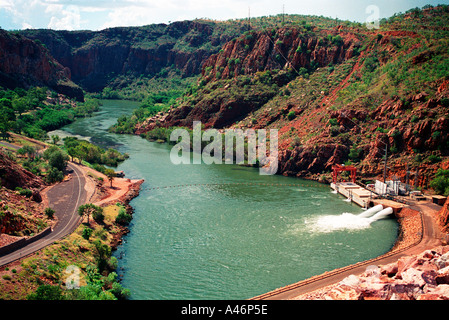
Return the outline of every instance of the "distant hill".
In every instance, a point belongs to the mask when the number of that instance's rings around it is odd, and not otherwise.
[[[40,44],[25,37],[17,34],[5,31],[0,29],[0,86],[11,89],[18,87],[27,88],[33,86],[46,86],[70,97],[75,98],[80,101],[84,101],[84,95],[82,89],[71,81],[70,76],[70,70],[59,63],[52,57],[48,50]]]
[[[121,88],[121,82],[125,79],[126,84],[141,76],[152,77],[158,75],[164,77],[172,71],[183,77],[187,77],[200,74],[202,62],[212,54],[218,52],[223,44],[239,35],[246,26],[239,22],[221,23],[199,20],[175,22],[168,25],[162,24],[157,24],[140,27],[122,27],[106,29],[101,31],[55,31],[46,29],[21,31],[20,34],[32,39],[36,39],[42,42],[59,62],[70,69],[74,81],[88,91],[95,92],[101,91],[104,87]]]
[[[449,168],[449,30],[449,6],[427,7],[423,9],[414,9],[381,21],[380,29],[369,30],[363,25],[323,18],[319,19],[328,23],[313,24],[304,20],[282,25],[256,28],[225,44],[222,49],[204,62],[198,86],[192,88],[174,104],[166,116],[142,119],[134,127],[134,133],[145,135],[158,127],[191,126],[193,120],[200,120],[206,127],[225,128],[279,128],[281,158],[280,173],[329,180],[332,165],[344,163],[357,165],[360,175],[369,178],[382,173],[385,148],[388,153],[388,174],[404,178],[408,168],[410,181],[425,187],[439,168]],[[121,125],[126,127],[126,121],[122,120]]]
[[[260,17],[249,20],[214,21],[200,20],[127,28],[113,28],[100,31],[73,31],[25,30],[19,34],[42,42],[61,64],[70,69],[73,80],[88,91],[113,93],[146,100],[142,107],[130,118],[122,117],[116,131],[146,135],[159,127],[190,126],[193,120],[201,120],[207,127],[224,128],[279,128],[281,153],[280,174],[329,180],[332,165],[338,163],[355,164],[364,177],[369,178],[382,173],[385,148],[388,153],[389,173],[405,177],[408,167],[411,180],[425,186],[438,168],[448,168],[449,133],[449,6],[442,5],[437,7],[425,6],[381,20],[380,29],[367,29],[364,24],[322,17],[295,15]],[[166,112],[164,116],[152,117],[160,110]]]

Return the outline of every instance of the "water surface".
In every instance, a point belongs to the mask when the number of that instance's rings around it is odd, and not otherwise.
[[[121,114],[130,114],[137,104],[129,102],[108,100],[93,117],[80,120],[64,128],[60,133],[90,137],[91,141],[105,147],[111,146],[129,154],[130,158],[119,166],[117,170],[124,170],[128,178],[134,179],[141,178],[145,179],[140,195],[130,203],[135,210],[129,233],[115,254],[119,259],[119,273],[122,278],[122,285],[131,290],[131,299],[245,299],[332,269],[375,257],[388,251],[395,242],[398,225],[394,219],[384,219],[368,223],[362,219],[357,223],[357,215],[364,211],[356,205],[346,202],[341,196],[332,193],[328,186],[299,179],[280,176],[260,176],[257,169],[228,165],[173,165],[169,159],[170,146],[147,141],[137,136],[112,134],[106,131]]]

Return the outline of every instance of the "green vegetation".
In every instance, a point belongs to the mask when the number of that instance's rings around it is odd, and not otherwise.
[[[63,99],[59,100],[59,96],[46,88],[34,87],[28,90],[17,88],[13,90],[6,90],[0,87],[0,133],[3,138],[7,138],[7,132],[12,131],[33,138],[43,140],[47,139],[47,132],[61,127],[72,122],[77,118],[89,116],[93,112],[98,110],[100,104],[98,100],[91,98],[86,98],[86,102],[82,103],[78,102],[73,102],[67,99]]]
[[[181,96],[184,91],[178,90],[168,90],[166,91],[158,91],[151,93],[142,101],[141,105],[138,109],[134,110],[131,116],[124,115],[118,118],[116,124],[109,129],[109,131],[117,133],[127,133],[131,134],[134,133],[134,128],[136,124],[150,117],[155,115],[159,112],[169,110],[172,105],[175,104],[176,99]]]
[[[117,259],[113,256],[111,247],[117,236],[124,231],[123,226],[116,221],[120,212],[128,217],[127,222],[131,219],[122,204],[117,204],[98,209],[97,207],[90,206],[92,218],[89,224],[82,223],[73,233],[36,253],[23,259],[14,269],[5,268],[0,271],[0,300],[21,300],[25,299],[34,300],[107,300],[128,299],[130,291],[122,287],[115,271],[117,267]],[[24,230],[16,236],[29,235],[46,227],[38,230]],[[11,204],[9,209],[18,212],[23,205],[15,205]],[[78,276],[73,287],[69,286],[73,275]],[[18,218],[18,213],[11,222],[15,223]],[[99,216],[95,215],[92,211],[102,212]],[[37,221],[32,227],[37,228]],[[33,219],[27,215],[26,219]]]
[[[449,196],[449,170],[447,170],[439,169],[435,176],[435,178],[431,181],[430,186],[430,187],[434,189],[436,193],[440,195]]]
[[[119,212],[116,218],[115,222],[121,225],[127,226],[131,221],[132,219],[132,216],[127,213],[125,208],[122,206],[120,206]]]
[[[78,208],[78,213],[82,218],[87,217],[87,224],[89,224],[90,219],[91,215],[93,219],[97,222],[102,222],[104,219],[103,208],[100,207],[90,203],[82,205]]]
[[[128,158],[128,154],[122,154],[118,151],[114,149],[110,148],[106,150],[89,142],[85,140],[81,140],[75,137],[67,137],[63,139],[64,143],[64,148],[69,156],[73,159],[77,158],[80,162],[83,161],[90,163],[94,169],[103,173],[107,170],[104,165],[115,167],[121,162]]]

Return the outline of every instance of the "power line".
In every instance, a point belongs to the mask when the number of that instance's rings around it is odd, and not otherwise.
[[[230,182],[228,183],[207,183],[189,184],[185,184],[165,186],[158,186],[142,188],[142,190],[148,190],[171,189],[176,188],[193,187],[197,186],[201,187],[224,186],[235,186],[239,185],[246,186],[266,186],[273,187],[271,186],[280,187],[328,187],[328,185],[319,184],[311,183],[289,183],[291,184],[283,183],[274,183],[252,182]]]

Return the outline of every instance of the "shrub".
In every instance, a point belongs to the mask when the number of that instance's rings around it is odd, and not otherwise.
[[[338,124],[338,120],[336,118],[333,118],[329,119],[328,123],[332,126],[337,126]]]
[[[447,170],[439,169],[436,174],[434,179],[430,182],[430,187],[434,189],[437,194],[444,195],[446,196],[449,195],[449,170]]]
[[[29,300],[62,300],[63,298],[62,289],[57,285],[42,285],[38,287],[38,288],[35,292],[27,296],[28,301]]]
[[[52,168],[51,168],[47,175],[45,179],[48,183],[52,183],[60,181],[64,180],[63,179],[63,172],[54,167]]]
[[[436,163],[441,162],[442,159],[440,159],[442,158],[436,155],[431,155],[426,159],[431,163]]]
[[[293,110],[289,112],[287,116],[287,118],[289,121],[293,120],[296,116],[295,112]]]
[[[123,208],[122,207],[119,211],[119,213],[116,218],[115,222],[121,225],[128,225],[132,219],[132,216],[126,213],[126,210]]]
[[[89,239],[92,234],[93,230],[91,228],[85,227],[82,232],[82,236],[84,239],[89,240]]]
[[[351,148],[349,153],[348,156],[351,160],[357,161],[360,160],[360,156],[363,150],[364,149],[358,148],[356,148],[355,146]]]
[[[16,191],[18,191],[20,195],[25,196],[29,198],[32,196],[32,191],[29,189],[23,189],[19,187],[18,188],[17,186]]]
[[[44,212],[48,219],[53,219],[55,211],[56,210],[51,209],[53,208],[47,207]]]

